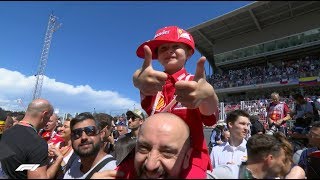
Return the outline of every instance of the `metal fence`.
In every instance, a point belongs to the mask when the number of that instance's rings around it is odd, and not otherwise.
[[[240,101],[240,103],[236,104],[232,104],[228,103],[220,102],[219,107],[219,119],[221,119],[225,120],[227,114],[232,111],[238,109],[244,110],[248,112],[251,115],[255,115],[259,116],[259,118],[260,122],[264,125],[266,125],[267,119],[266,121],[267,115],[267,107],[271,101],[271,99],[265,99],[263,100],[258,100],[244,101]],[[293,100],[288,98],[283,98],[280,100],[284,102],[288,105],[291,110],[293,109],[295,104]],[[290,125],[292,125],[292,121],[288,121],[290,127],[292,127]]]

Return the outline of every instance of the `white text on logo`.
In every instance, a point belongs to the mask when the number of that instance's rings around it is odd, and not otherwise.
[[[158,33],[154,36],[154,40],[155,39],[160,36],[165,34],[169,34],[170,31],[168,30],[169,31],[163,30],[163,31]]]

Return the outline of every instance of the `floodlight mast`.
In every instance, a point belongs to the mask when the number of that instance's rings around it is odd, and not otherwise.
[[[36,81],[33,94],[33,100],[36,99],[40,98],[42,89],[44,74],[45,68],[47,63],[49,52],[50,47],[52,39],[53,34],[61,25],[62,24],[57,24],[57,17],[52,14],[54,13],[51,13],[49,17],[49,20],[46,33],[45,36],[44,43],[39,64],[38,69],[36,76]]]

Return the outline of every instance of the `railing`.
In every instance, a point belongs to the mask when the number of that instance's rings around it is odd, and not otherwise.
[[[271,52],[281,51],[292,48],[297,47],[312,45],[316,42],[320,41],[320,28],[316,28],[316,29],[309,30],[302,33],[300,33],[293,35],[269,41],[263,43],[234,50],[218,54],[214,56],[216,65],[223,64],[231,63],[233,62],[243,60],[246,58],[251,58],[255,56],[261,56]]]
[[[232,104],[221,102],[220,101],[219,108],[219,119],[221,119],[225,120],[227,113],[234,110],[239,109],[247,111],[250,115],[258,115],[260,121],[264,126],[266,122],[267,112],[267,107],[271,101],[271,99],[267,99],[265,100],[258,100],[244,101],[240,101],[240,104]],[[288,98],[282,98],[281,101],[285,102],[288,106],[290,109],[294,109],[294,101]],[[292,121],[289,122],[290,128],[292,125]]]

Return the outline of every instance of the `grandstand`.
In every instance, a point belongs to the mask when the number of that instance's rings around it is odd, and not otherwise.
[[[213,73],[207,76],[208,81],[213,85],[219,98],[220,102],[225,103],[220,108],[220,112],[227,107],[246,108],[253,106],[256,113],[262,115],[266,112],[261,111],[265,106],[265,100],[269,98],[272,92],[276,91],[289,102],[291,95],[295,93],[300,92],[306,96],[319,95],[320,91],[320,23],[320,2],[316,1],[257,1],[228,13],[188,29],[193,36],[195,41],[197,50],[208,59]],[[225,115],[221,115],[221,119]]]

